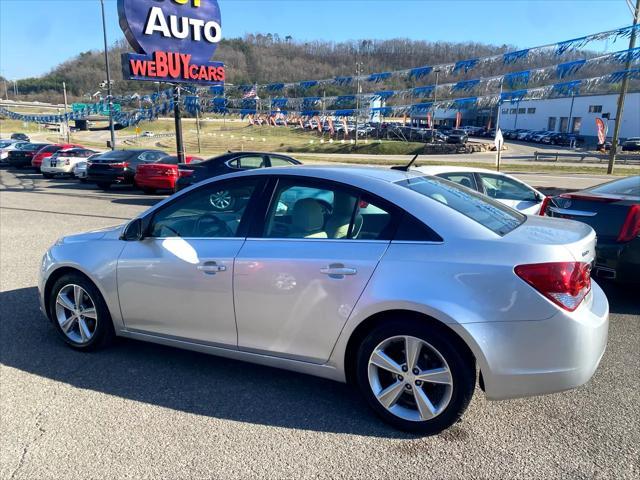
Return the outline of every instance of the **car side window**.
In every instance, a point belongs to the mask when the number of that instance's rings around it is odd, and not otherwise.
[[[270,156],[270,163],[272,167],[291,166],[295,164],[290,161],[290,160],[280,157]]]
[[[231,160],[227,165],[232,168],[245,169],[252,169],[265,168],[265,161],[263,156],[259,155],[250,155],[246,156],[243,156],[239,158]]]
[[[507,177],[487,174],[480,174],[484,190],[486,195],[495,199],[525,201],[537,201],[535,192],[524,185]]]
[[[437,176],[453,182],[468,188],[475,190],[477,190],[477,186],[473,175],[469,173],[446,173],[437,175]]]
[[[243,179],[223,182],[216,182],[195,190],[181,197],[156,213],[149,227],[149,236],[156,238],[169,238],[173,237],[194,238],[232,238],[237,236],[243,216],[249,202],[257,187],[259,180],[255,179]]]
[[[329,183],[324,187],[316,183],[308,184],[301,182],[281,182],[276,189],[267,219],[264,236],[268,238],[361,240],[389,240],[391,236],[392,217],[389,212],[373,203],[366,197]]]

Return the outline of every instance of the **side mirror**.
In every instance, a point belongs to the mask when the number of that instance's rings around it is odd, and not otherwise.
[[[144,238],[143,227],[143,222],[141,218],[136,218],[129,223],[125,228],[121,236],[121,240],[128,241],[139,241]]]

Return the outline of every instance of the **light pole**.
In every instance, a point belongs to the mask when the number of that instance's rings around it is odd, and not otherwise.
[[[111,149],[115,150],[116,146],[113,116],[113,105],[112,90],[110,68],[108,54],[108,46],[105,15],[104,0],[100,0],[101,5],[102,21],[103,26],[104,48],[107,82],[107,89],[109,112],[109,124],[111,141],[110,142]]]
[[[432,117],[432,131],[431,129],[432,137],[432,144],[435,140],[436,122],[435,123],[436,118],[437,100],[437,92],[439,81],[439,75],[441,71],[438,67],[434,71],[436,75],[436,80],[434,90],[433,112]]]
[[[621,90],[619,95],[613,135],[609,161],[607,172],[609,174],[613,173],[616,157],[619,140],[620,127],[624,109],[625,98],[628,87],[628,77],[626,74],[622,81]],[[633,12],[633,26],[635,27],[638,23],[640,19],[640,0],[636,0],[635,12]],[[630,38],[629,49],[635,48],[636,38],[636,29],[634,28],[632,31]],[[632,58],[628,54],[625,64],[625,70],[629,70],[631,67]]]

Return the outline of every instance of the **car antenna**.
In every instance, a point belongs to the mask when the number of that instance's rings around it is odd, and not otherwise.
[[[416,154],[410,162],[405,166],[392,166],[391,169],[401,171],[408,172],[410,168],[411,168],[418,158],[420,154]]]

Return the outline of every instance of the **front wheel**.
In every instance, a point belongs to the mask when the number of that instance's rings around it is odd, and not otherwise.
[[[75,349],[88,351],[97,349],[105,346],[112,341],[114,334],[113,324],[105,301],[96,286],[83,275],[72,273],[63,276],[54,283],[49,299],[49,314],[57,331],[64,341]]]
[[[384,421],[399,429],[424,435],[433,435],[441,432],[457,422],[466,409],[472,397],[475,386],[475,365],[472,357],[467,354],[457,339],[443,328],[426,325],[417,319],[413,321],[400,320],[396,322],[383,324],[372,331],[362,342],[358,351],[356,370],[358,387],[369,405]]]

